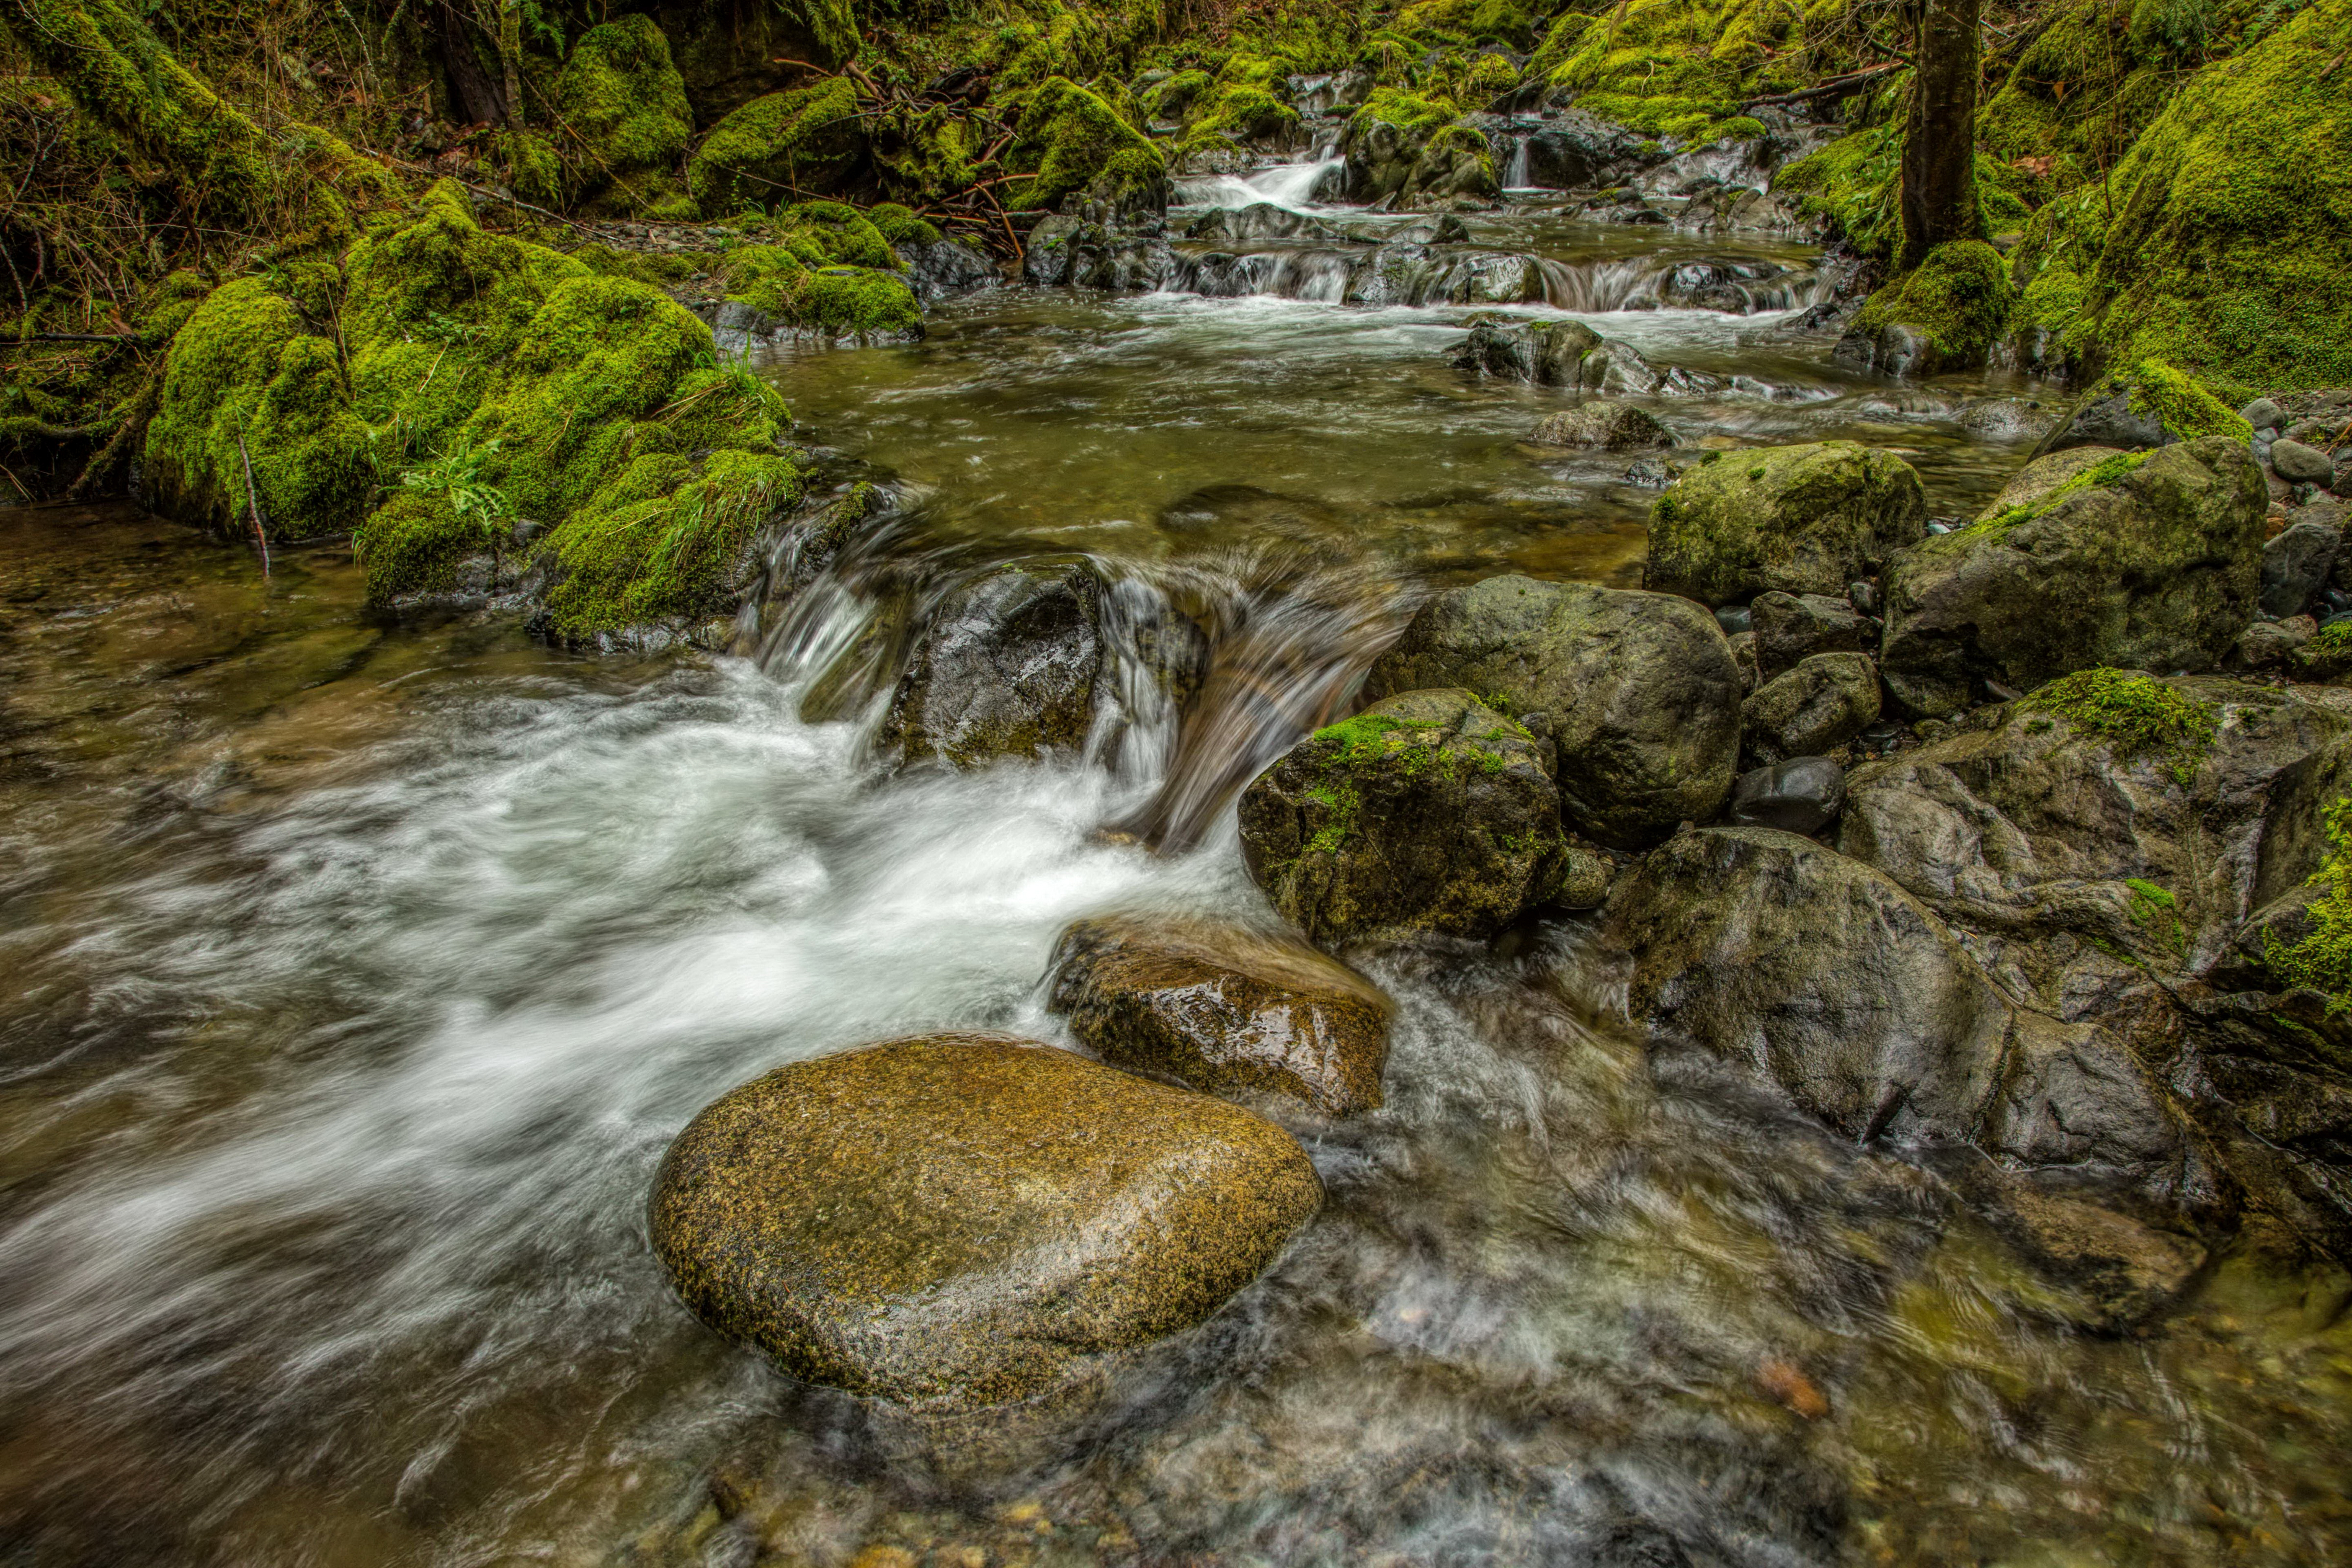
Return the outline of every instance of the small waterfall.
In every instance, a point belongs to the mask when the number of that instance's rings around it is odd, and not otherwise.
[[[1568,311],[1598,313],[1655,307],[1658,302],[1658,285],[1665,272],[1654,261],[1639,258],[1573,264],[1537,257],[1531,260],[1542,284],[1541,302]]]
[[[1507,167],[1503,184],[1506,189],[1525,190],[1533,188],[1530,166],[1530,137],[1515,135],[1512,140],[1512,150]]]
[[[1323,184],[1345,165],[1325,147],[1307,161],[1276,165],[1247,176],[1220,175],[1177,179],[1175,183],[1178,203],[1182,205],[1240,208],[1265,202],[1299,212],[1314,210],[1315,198]]]

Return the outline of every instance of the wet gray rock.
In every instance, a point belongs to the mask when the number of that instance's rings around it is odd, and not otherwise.
[[[1758,688],[1742,704],[1743,744],[1754,760],[1767,764],[1795,757],[1822,755],[1845,744],[1879,719],[1881,711],[1880,686],[1874,665],[1866,654],[1852,652],[1812,655]]]
[[[1920,540],[1926,527],[1926,498],[1916,473],[1902,459],[1847,441],[1718,453],[1688,472],[1652,507],[1645,585],[1715,605],[1770,591],[1839,596],[1856,577],[1872,574],[1897,551]]]
[[[1481,207],[1499,202],[1501,192],[1497,168],[1483,137],[1466,129],[1450,126],[1441,130],[1423,145],[1399,192],[1399,204],[1418,206],[1444,202]]]
[[[1712,616],[1694,603],[1666,595],[1545,582],[1507,574],[1440,595],[1429,602],[1367,675],[1366,692],[1375,697],[1446,685],[1485,693],[1517,712],[1549,714],[1565,824],[1607,847],[1635,847],[1654,841],[1683,821],[1712,818],[1728,793],[1736,760],[1743,681],[1727,641]]]
[[[1321,1202],[1320,1184],[1297,1141],[1272,1122],[1209,1097],[1161,1085],[1048,1046],[998,1035],[947,1034],[894,1041],[780,1068],[706,1106],[669,1146],[656,1180],[649,1217],[653,1247],[684,1301],[719,1331],[759,1346],[793,1377],[922,1409],[967,1410],[1054,1395],[1103,1356],[1198,1323],[1256,1275]]]
[[[2248,404],[2239,412],[2257,434],[2268,431],[2275,431],[2284,427],[2287,419],[2284,410],[2274,401],[2267,397],[2260,397]]]
[[[1382,232],[1374,225],[1356,225],[1344,231],[1349,237],[1364,238],[1372,242],[1398,246],[1422,246],[1467,243],[1470,237],[1466,226],[1457,216],[1443,214],[1420,218],[1409,224]]]
[[[1874,641],[1869,624],[1847,599],[1820,595],[1800,595],[1775,592],[1759,595],[1749,606],[1750,623],[1757,636],[1757,653],[1759,671],[1769,679],[1814,654],[1863,651]]]
[[[2318,626],[2309,615],[2297,615],[2279,621],[2254,621],[2241,636],[2231,661],[2231,668],[2249,671],[2276,668],[2288,664],[2297,649],[2312,639]]]
[[[1367,116],[1351,117],[1337,150],[1344,161],[1349,199],[1369,203],[1401,195],[1414,170],[1428,137],[1399,125]]]
[[[1577,190],[1618,184],[1658,160],[1660,153],[1645,147],[1644,138],[1624,127],[1572,107],[1554,116],[1527,138],[1527,176],[1531,185],[1559,190]]]
[[[2093,666],[2168,670],[2210,668],[2227,656],[2255,612],[2267,496],[2261,471],[2242,442],[2208,437],[2163,449],[2109,484],[2071,491],[2044,510],[2011,525],[1995,521],[1930,539],[1894,557],[1885,576],[1886,615],[1880,668],[1891,692],[1908,711],[1927,717],[1955,713],[1973,702],[1986,679],[2027,691],[2062,674]]]
[[[1582,361],[1603,342],[1599,334],[1579,322],[1506,319],[1474,321],[1468,337],[1454,352],[1455,367],[1475,374],[1548,385],[1582,386]]]
[[[1778,1085],[1798,1107],[1848,1136],[1965,1138],[1980,1126],[1995,1099],[2011,1028],[2011,1010],[1940,920],[1886,876],[1801,836],[1756,826],[1683,833],[1652,853],[1614,889],[1604,913],[1604,939],[1633,955],[1626,1003],[1630,1016],[1659,1041],[1697,1049],[1757,1072]]]
[[[1238,809],[1244,864],[1276,907],[1312,941],[1328,947],[1431,934],[1484,941],[1549,898],[1566,866],[1559,796],[1536,737],[1462,689],[1413,690],[1380,701],[1356,718],[1309,735],[1245,788]]]
[[[1658,364],[1622,342],[1604,339],[1580,363],[1580,384],[1611,397],[1641,396],[1704,396],[1721,391],[1725,384],[1720,377],[1684,367]]]
[[[1340,237],[1331,226],[1312,215],[1296,212],[1269,203],[1255,203],[1241,208],[1214,208],[1197,216],[1185,227],[1187,238],[1229,243],[1276,239],[1300,239],[1320,242],[1336,241]]]
[[[2330,578],[2340,544],[2340,531],[2319,522],[2308,521],[2291,525],[2263,545],[2261,558],[2259,604],[2263,615],[2280,619],[2302,615]]]
[[[1638,405],[1615,400],[1596,399],[1547,416],[1536,428],[1531,439],[1540,445],[1590,447],[1611,451],[1674,447],[1675,437],[1653,414]]]
[[[1753,769],[1738,776],[1726,816],[1730,826],[1769,828],[1808,836],[1815,835],[1837,821],[1845,798],[1844,771],[1828,757],[1798,756]]]
[[[908,279],[920,301],[929,303],[996,285],[1003,280],[997,263],[972,247],[944,237],[928,245],[902,244],[894,248],[908,268]]]
[[[995,757],[1076,752],[1091,727],[1104,651],[1100,580],[1088,566],[1074,563],[1057,568],[997,570],[952,590],[932,616],[898,682],[877,739],[881,750],[906,763],[933,760],[966,767]]]
[[[1116,1066],[1174,1078],[1209,1094],[1279,1095],[1334,1115],[1379,1108],[1392,1008],[1384,994],[1356,973],[1302,942],[1234,926],[1166,916],[1109,916],[1077,921],[1062,934],[1051,965],[1050,1011],[1067,1016],[1073,1034],[1094,1053]]]
[[[2335,461],[2328,454],[2296,440],[2282,437],[2272,445],[2269,455],[2270,467],[2281,479],[2292,483],[2305,483],[2326,487],[2334,483]]]
[[[2083,400],[2055,426],[2036,449],[2036,458],[2074,447],[2096,446],[2124,450],[2141,450],[2168,445],[2175,439],[2144,399],[2140,408],[2133,407],[2137,388],[2125,386],[2112,392]]]
[[[1161,233],[1114,226],[1074,215],[1049,216],[1030,233],[1024,248],[1024,279],[1031,284],[1098,289],[1120,291],[1150,291],[1166,287],[1179,276],[1179,259]]]

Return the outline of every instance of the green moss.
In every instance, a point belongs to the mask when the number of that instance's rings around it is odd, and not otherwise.
[[[1897,192],[1901,136],[1891,127],[1874,127],[1853,132],[1782,167],[1771,181],[1774,193],[1796,197],[1800,215],[1823,221],[1860,254],[1884,258],[1893,254],[1900,230]]]
[[[901,204],[884,203],[868,209],[865,216],[889,247],[910,246],[924,247],[939,243],[942,237],[940,229]]]
[[[1375,122],[1399,127],[1416,138],[1430,134],[1454,121],[1457,112],[1451,103],[1437,101],[1389,88],[1376,88],[1351,118],[1350,132]]]
[[[2133,924],[2155,938],[2159,944],[2177,954],[2185,952],[2187,942],[2186,928],[2178,911],[2178,900],[2170,891],[2153,882],[2138,879],[2126,879],[2124,885],[2127,890],[2127,915]]]
[[[593,241],[570,253],[596,274],[632,278],[656,287],[672,288],[699,274],[709,258],[677,252],[648,252],[618,249]]]
[[[564,163],[549,140],[535,132],[499,132],[494,142],[496,163],[511,192],[521,200],[554,209],[565,204],[567,181]]]
[[[2296,942],[2284,945],[2266,931],[2264,963],[2283,986],[2308,988],[2325,994],[2330,1015],[2352,1010],[2352,798],[2339,798],[2326,808],[2324,821],[2330,853],[2306,883],[2323,891],[2305,907],[2309,928]]]
[[[1220,138],[1248,139],[1276,135],[1300,124],[1298,113],[1266,87],[1253,81],[1223,83],[1195,100],[1186,119],[1185,145],[1193,147]]]
[[[1534,39],[1535,20],[1528,6],[1514,0],[1413,0],[1398,14],[1398,27],[1414,33],[1438,32],[1470,43],[1499,44],[1516,50],[1525,50]]]
[[[1151,89],[1141,100],[1141,106],[1148,118],[1157,121],[1181,121],[1194,102],[1211,90],[1215,81],[1207,72],[1195,68],[1178,72]]]
[[[1015,183],[1010,205],[1020,210],[1054,209],[1074,195],[1124,210],[1164,208],[1167,195],[1166,164],[1159,149],[1095,94],[1058,76],[1045,80],[1019,97],[1013,139],[1004,157],[1007,166],[1032,176]]]
[[[809,263],[801,253],[783,246],[746,246],[730,252],[722,268],[730,297],[744,300],[777,321],[792,326],[839,335],[883,335],[920,331],[920,307],[905,281],[894,273],[869,268]]]
[[[649,453],[635,458],[551,539],[546,549],[561,576],[548,601],[555,631],[563,637],[579,638],[623,626],[674,617],[705,617],[731,610],[725,574],[761,523],[801,494],[801,472],[781,454],[720,449],[698,462],[676,453]]]
[[[2310,646],[2315,652],[2330,655],[2352,653],[2352,622],[2335,622],[2321,627],[2312,639]]]
[[[2167,432],[2182,440],[2214,434],[2240,441],[2252,440],[2252,426],[2200,378],[2162,362],[2144,361],[2118,374],[2117,380],[2128,380],[2133,388],[2131,405],[2137,411],[2154,414]]]
[[[1952,242],[1934,248],[1917,268],[1873,293],[1855,319],[1855,328],[1866,331],[1899,325],[1918,332],[1932,345],[1937,368],[1953,369],[1983,363],[2007,322],[2012,296],[2007,264],[1991,245],[1979,240]]]
[[[334,342],[310,332],[295,306],[257,278],[223,284],[192,311],[172,342],[159,409],[146,433],[145,461],[177,511],[207,518],[221,528],[240,532],[251,528],[247,468],[268,533],[286,539],[343,531],[359,519],[374,479],[367,429],[353,413]]]
[[[660,176],[676,167],[693,141],[693,117],[683,79],[675,65],[667,38],[649,16],[630,14],[591,28],[577,39],[565,61],[555,95],[560,126],[576,140],[582,196],[605,195],[605,206],[633,210],[647,205],[661,189]]]
[[[2155,454],[2151,451],[2116,453],[2060,484],[2036,500],[2010,507],[1960,531],[1966,533],[2005,531],[2048,512],[2072,496],[2086,489],[2111,486],[2148,460]]]
[[[2073,233],[2053,236],[2043,248],[2083,275],[2097,344],[2113,364],[2159,363],[2208,377],[2230,403],[2259,392],[2352,383],[2352,291],[2345,289],[2337,252],[2352,221],[2352,92],[2347,92],[2340,65],[2352,16],[2352,0],[2315,0],[2277,32],[2236,57],[2207,67],[2174,91],[2105,182],[2097,201],[2070,205]]]
[[[745,203],[767,204],[782,198],[826,194],[850,174],[860,158],[862,140],[855,87],[846,78],[832,78],[817,85],[759,98],[734,111],[714,127],[688,163],[688,182],[693,196],[706,213],[721,214]]]
[[[1559,61],[1549,70],[1552,84],[1580,92],[1579,106],[1657,136],[1704,138],[1715,122],[1735,115],[1741,100],[1797,84],[1792,62],[1802,53],[1803,13],[1794,0],[1625,0],[1574,32],[1572,43],[1555,33],[1543,54]]]
[[[2212,708],[2145,674],[2099,668],[2074,672],[2050,683],[2027,698],[2025,707],[2065,718],[2078,730],[2105,739],[2120,755],[2154,752],[2168,757],[2175,780],[2185,784],[2218,731],[2218,715]]]

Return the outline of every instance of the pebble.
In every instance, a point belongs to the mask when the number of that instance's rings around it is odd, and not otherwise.
[[[2284,409],[2272,399],[2262,397],[2254,400],[2240,411],[2241,415],[2255,431],[2273,430],[2284,425],[2286,416]]]
[[[2273,469],[2282,479],[2294,482],[2326,486],[2334,481],[2335,466],[2332,458],[2315,448],[2292,439],[2281,438],[2271,448],[2270,460]]]
[[[1752,627],[1751,610],[1746,605],[1727,605],[1715,610],[1716,619],[1727,636],[1735,636],[1750,631]]]
[[[1857,581],[1849,584],[1848,601],[1860,615],[1874,617],[1878,612],[1879,598],[1877,587],[1868,581]]]
[[[1940,521],[1930,521],[1927,526],[1927,532],[1935,535],[1941,535],[1950,533],[1952,530],[1949,525]]]

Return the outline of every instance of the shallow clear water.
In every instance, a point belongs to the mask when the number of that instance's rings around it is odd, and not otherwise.
[[[577,660],[529,643],[509,626],[377,622],[331,546],[280,553],[267,582],[250,554],[128,514],[67,509],[0,514],[0,1550],[42,1563],[2319,1563],[2351,1554],[2352,1328],[2326,1327],[2327,1276],[2304,1277],[2249,1250],[2221,1260],[2179,1314],[2139,1338],[2101,1340],[2064,1327],[2064,1309],[1957,1208],[1933,1172],[1856,1152],[1726,1080],[1656,1070],[1610,1018],[1614,966],[1570,924],[1518,933],[1489,955],[1379,974],[1402,1004],[1386,1109],[1344,1124],[1286,1117],[1311,1150],[1330,1194],[1324,1214],[1223,1312],[1137,1361],[1085,1447],[1047,1463],[907,1447],[705,1331],[668,1294],[641,1217],[654,1163],[699,1106],[778,1062],[933,1026],[1011,1027],[1057,1037],[1035,984],[1061,927],[1108,907],[1270,917],[1242,874],[1228,810],[1193,850],[1156,858],[1098,833],[1134,813],[1171,734],[1118,778],[1075,765],[1011,763],[958,777],[877,777],[853,725],[797,716],[810,669],[791,657]],[[1519,446],[1549,398],[1496,384],[1465,384],[1444,364],[1459,311],[1340,311],[1276,300],[994,297],[945,310],[930,342],[788,362],[774,374],[843,464],[903,475],[918,506],[904,549],[975,542],[995,555],[1086,548],[1121,572],[1216,578],[1269,608],[1258,625],[1321,627],[1297,665],[1320,681],[1364,661],[1421,583],[1497,566],[1631,582],[1641,507],[1601,466]],[[2019,446],[1978,442],[1949,416],[1969,390],[1874,385],[1832,372],[1769,322],[1658,311],[1595,323],[1663,359],[1758,367],[1835,395],[1806,404],[1738,398],[1660,406],[1694,439],[1856,433],[1917,452],[1941,503],[1958,510],[2018,460]],[[1311,567],[1255,579],[1233,563],[1269,539],[1296,544]],[[1348,613],[1275,615],[1303,583],[1352,585]]]

